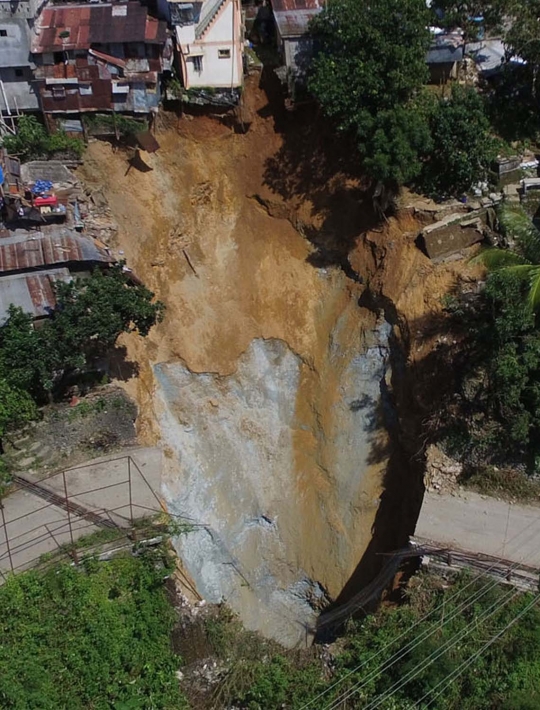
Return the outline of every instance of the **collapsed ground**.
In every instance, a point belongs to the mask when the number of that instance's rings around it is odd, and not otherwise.
[[[438,384],[424,381],[424,364],[440,334],[430,326],[442,309],[441,298],[468,269],[460,262],[434,266],[415,246],[419,221],[408,195],[398,216],[386,222],[375,216],[367,187],[354,177],[349,154],[329,149],[330,137],[321,122],[312,120],[311,112],[287,113],[271,77],[250,77],[241,114],[246,134],[211,117],[163,114],[157,135],[161,148],[157,154],[145,155],[148,171],[131,170],[125,154],[106,143],[91,142],[79,176],[90,189],[100,186],[119,227],[115,249],[167,306],[165,319],[144,341],[125,337],[128,358],[139,363],[139,376],[124,384],[139,406],[138,433],[143,443],[154,443],[163,435],[163,404],[155,395],[154,365],[179,363],[186,378],[202,372],[231,377],[252,342],[281,342],[302,364],[301,384],[295,401],[296,417],[307,431],[295,430],[290,459],[294,477],[283,484],[289,490],[299,487],[299,508],[290,516],[294,523],[284,542],[301,560],[308,577],[320,581],[330,597],[337,598],[349,582],[348,591],[370,578],[378,565],[377,551],[404,546],[415,521],[421,494],[421,467],[411,458],[418,453],[420,425]],[[339,361],[351,360],[372,342],[377,349],[378,328],[389,323],[393,368],[407,377],[395,377],[393,398],[403,414],[402,428],[390,442],[384,433],[362,464],[352,460],[337,464],[339,452],[332,450],[333,431],[350,425],[332,420],[334,408],[355,381],[339,379],[332,346],[344,354]],[[172,444],[187,434],[173,430],[164,443],[173,495],[183,476]],[[336,482],[335,467],[346,470],[366,466],[356,490]],[[272,441],[262,422],[247,422],[241,425],[253,440]],[[192,415],[181,402],[169,405],[177,421],[186,432]],[[239,514],[228,506],[226,489],[215,494],[221,519]],[[204,420],[221,411],[222,401],[210,394]],[[242,574],[258,567],[250,551],[243,560]],[[238,605],[257,613],[244,588]],[[358,398],[351,405],[351,412],[376,405]],[[405,478],[411,499],[405,504],[399,492]],[[320,520],[321,504],[329,508],[328,521]],[[375,521],[377,541],[370,539]],[[403,524],[396,525],[396,506]],[[198,485],[190,479],[183,487]],[[214,456],[200,450],[198,456]]]

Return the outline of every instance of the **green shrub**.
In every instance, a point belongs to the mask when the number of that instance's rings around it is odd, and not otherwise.
[[[148,123],[145,121],[138,120],[119,114],[109,115],[111,114],[100,114],[96,115],[87,115],[83,117],[84,124],[90,132],[98,133],[103,130],[108,133],[117,130],[122,137],[127,137],[148,129]]]
[[[24,161],[52,156],[57,153],[68,153],[79,159],[84,151],[84,143],[79,139],[70,137],[62,131],[49,135],[44,127],[34,116],[24,115],[19,118],[17,126],[17,132],[16,136],[6,135],[3,139],[3,144],[10,154],[16,155]]]
[[[163,583],[163,571],[159,571],[151,554],[136,558],[116,558],[108,562],[89,561],[85,569],[63,566],[52,568],[44,574],[32,571],[10,578],[0,589],[0,638],[0,706],[5,710],[25,709],[56,710],[60,708],[105,710],[124,708],[180,710],[186,706],[175,675],[181,661],[171,650],[169,637],[175,621],[175,614],[167,599]]]

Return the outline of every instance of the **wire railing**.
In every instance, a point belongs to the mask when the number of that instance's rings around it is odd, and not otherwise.
[[[0,502],[0,583],[10,574],[21,572],[42,563],[51,557],[60,558],[64,555],[77,562],[84,537],[100,534],[110,540],[132,538],[145,519],[161,514],[171,517],[142,469],[131,454],[102,461],[95,461],[54,472],[39,480],[20,475],[13,476],[13,488]],[[101,471],[101,476],[94,476],[95,484],[93,487],[80,473],[97,466]],[[103,483],[103,476],[111,475],[110,482]]]

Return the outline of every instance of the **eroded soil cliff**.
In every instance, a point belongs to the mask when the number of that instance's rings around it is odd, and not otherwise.
[[[401,542],[421,492],[417,463],[412,463],[423,402],[412,394],[410,371],[426,357],[438,335],[429,325],[441,310],[440,297],[456,280],[457,264],[435,268],[414,246],[416,224],[409,212],[379,224],[362,184],[350,177],[346,157],[334,154],[326,136],[308,114],[287,115],[253,79],[247,89],[243,118],[250,128],[244,135],[209,117],[163,117],[157,135],[162,150],[144,157],[148,171],[130,170],[125,154],[102,142],[91,143],[80,177],[89,185],[102,185],[120,229],[115,247],[137,274],[167,305],[166,318],[145,340],[125,337],[128,356],[140,370],[126,385],[139,403],[138,431],[143,440],[164,442],[167,464],[162,491],[170,510],[193,521],[193,531],[177,540],[177,548],[200,593],[211,601],[227,600],[249,626],[292,646],[304,639],[320,608],[374,571],[376,551]]]

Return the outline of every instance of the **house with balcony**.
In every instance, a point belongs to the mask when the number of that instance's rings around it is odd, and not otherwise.
[[[160,100],[160,77],[162,72],[171,68],[173,47],[165,22],[150,16],[146,8],[139,1],[126,2],[46,6],[36,22],[31,48],[35,66],[34,71],[41,109],[46,117],[56,114],[78,114],[88,112],[119,112],[137,114],[147,114],[157,108]]]
[[[204,0],[197,2],[176,2],[168,0],[166,10],[161,4],[162,12],[168,13],[168,20],[174,28],[181,77],[185,89],[209,89],[211,94],[217,94],[236,96],[243,83],[243,51],[244,41],[242,15],[240,0]]]

